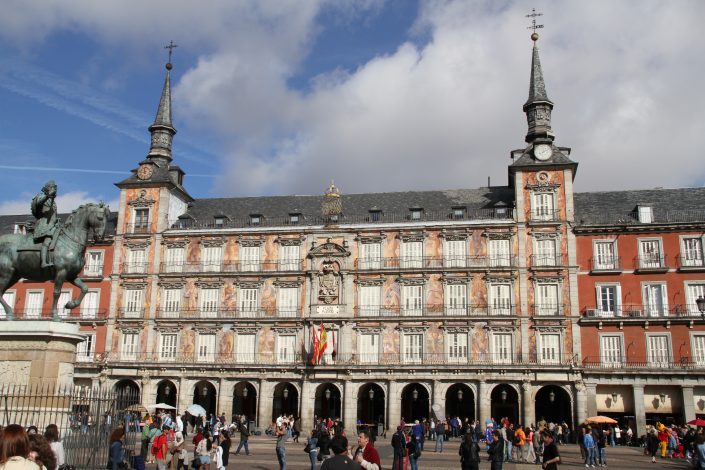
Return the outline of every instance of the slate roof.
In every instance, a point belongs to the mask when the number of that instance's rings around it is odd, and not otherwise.
[[[578,225],[614,225],[639,224],[635,208],[639,205],[651,206],[653,213],[653,223],[676,223],[705,222],[705,188],[680,188],[676,189],[654,189],[575,193],[574,198],[575,218]]]
[[[0,235],[9,234],[14,233],[14,227],[16,223],[20,223],[35,222],[35,218],[30,214],[12,215],[0,215]],[[106,229],[106,237],[115,235],[118,218],[118,212],[111,212]],[[59,219],[62,221],[66,220],[71,213],[65,213],[63,214],[59,214]]]
[[[469,214],[486,209],[492,210],[498,207],[513,207],[514,193],[513,188],[501,187],[431,191],[419,191],[353,194],[345,194],[341,195],[344,218],[351,220],[356,216],[368,217],[371,209],[380,210],[385,218],[394,215],[404,217],[408,215],[412,207],[422,208],[425,214],[437,212],[451,214],[453,207],[464,206]],[[298,213],[306,220],[313,220],[321,217],[321,206],[325,196],[293,195],[291,196],[279,196],[197,199],[189,204],[188,213],[181,218],[191,219],[189,226],[207,225],[212,224],[216,216],[224,216],[231,221],[248,219],[253,214],[260,214],[266,219],[283,219],[294,213]]]

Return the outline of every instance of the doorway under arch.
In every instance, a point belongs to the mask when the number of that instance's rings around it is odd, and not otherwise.
[[[542,419],[547,422],[560,423],[564,421],[572,426],[571,399],[567,391],[562,387],[555,385],[546,385],[537,391],[535,398],[535,419],[534,423],[538,423]]]
[[[357,400],[357,421],[369,425],[375,425],[385,422],[386,399],[386,395],[382,387],[375,383],[366,383],[359,388]]]
[[[155,403],[163,403],[175,407],[177,406],[177,401],[178,391],[176,385],[170,380],[163,380],[157,385],[157,390]]]
[[[204,380],[199,382],[194,386],[193,403],[201,405],[206,411],[207,415],[215,415],[216,411],[217,393],[214,385],[207,381]]]
[[[281,382],[275,386],[273,396],[272,416],[271,418],[273,422],[281,415],[289,415],[298,416],[299,396],[298,390],[294,385],[289,382]]]
[[[314,414],[319,418],[329,418],[333,420],[341,418],[341,409],[342,405],[341,398],[341,394],[339,389],[334,383],[323,383],[317,387],[315,395]]]
[[[401,417],[408,423],[412,423],[416,420],[420,421],[424,418],[430,418],[430,406],[429,393],[425,386],[419,383],[410,383],[402,390],[401,403]]]
[[[515,388],[507,384],[499,384],[492,390],[491,397],[491,413],[493,418],[498,422],[503,418],[507,418],[512,423],[517,424],[519,419],[519,405],[518,394]]]
[[[459,416],[464,423],[466,417],[471,420],[475,420],[475,400],[473,391],[468,385],[461,383],[457,383],[450,386],[446,393],[445,408],[446,417]]]
[[[113,389],[116,395],[117,402],[116,405],[117,410],[123,410],[132,405],[140,403],[141,399],[140,394],[140,387],[136,382],[130,379],[123,379],[115,383]]]
[[[245,416],[247,421],[255,421],[257,416],[257,406],[258,400],[257,391],[253,385],[246,380],[235,385],[232,400],[232,411],[233,415]]]

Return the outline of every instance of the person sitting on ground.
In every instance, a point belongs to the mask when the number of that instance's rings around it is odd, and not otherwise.
[[[325,460],[321,466],[321,470],[362,470],[359,464],[351,459],[348,453],[348,440],[343,434],[337,434],[330,440],[330,448],[335,455]]]

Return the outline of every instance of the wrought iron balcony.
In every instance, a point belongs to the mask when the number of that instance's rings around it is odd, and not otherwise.
[[[638,212],[634,211],[625,213],[605,213],[593,215],[584,218],[578,221],[580,226],[605,226],[603,225],[616,226],[652,225],[659,224],[671,224],[701,222],[705,222],[705,210],[701,209],[689,210],[663,210],[652,206],[652,213],[651,220],[647,222],[640,221]]]
[[[127,234],[149,234],[151,230],[151,223],[148,222],[144,223],[127,224]]]
[[[539,303],[531,306],[531,309],[533,316],[540,317],[555,317],[564,315],[564,306],[556,303]]]
[[[297,308],[293,309],[263,308],[259,307],[253,308],[229,309],[221,308],[185,309],[178,309],[173,307],[169,308],[158,309],[156,313],[157,320],[166,320],[212,321],[216,320],[237,319],[292,318],[301,318],[301,310]]]
[[[703,257],[702,253],[698,255],[695,254],[683,255],[682,254],[678,255],[678,269],[685,271],[688,270],[705,270],[705,260]]]
[[[663,369],[677,371],[682,370],[705,369],[705,361],[691,359],[683,356],[677,359],[672,358],[670,355],[660,355],[635,357],[631,357],[608,355],[610,356],[588,356],[583,359],[582,364],[586,369],[623,370],[645,370],[662,371]]]
[[[530,213],[530,217],[529,219],[531,223],[560,222],[560,210],[532,210]]]
[[[198,263],[182,263],[176,264],[168,262],[162,262],[160,265],[160,272],[168,274],[171,273],[227,273],[246,272],[250,273],[263,272],[297,272],[303,270],[303,260],[281,260],[279,261],[256,262],[234,261],[211,263],[202,262]]]
[[[79,307],[73,310],[59,309],[59,316],[62,321],[73,323],[85,323],[106,322],[108,314],[106,310],[90,308],[83,308]],[[51,310],[43,310],[27,309],[23,310],[15,309],[13,312],[15,320],[31,320],[50,321],[53,320]],[[0,320],[6,320],[7,318],[4,310],[0,305]]]
[[[484,304],[456,305],[430,304],[416,307],[412,307],[406,308],[397,306],[393,307],[381,306],[361,306],[355,307],[356,317],[435,317],[448,316],[452,317],[485,316],[511,316],[515,315],[515,306],[511,304],[499,304],[495,306]]]
[[[118,313],[117,320],[137,320],[144,319],[145,315],[145,309],[143,308],[125,307],[118,309]]]
[[[123,262],[121,266],[121,273],[126,274],[147,274],[147,261],[141,262]]]
[[[474,268],[481,269],[494,268],[498,269],[507,268],[512,268],[517,265],[516,257],[508,255],[506,256],[458,256],[440,257],[418,256],[416,257],[408,256],[377,258],[356,258],[355,265],[359,271],[376,270],[398,270],[464,268]]]
[[[622,270],[621,257],[617,257],[609,256],[607,257],[604,256],[600,257],[594,257],[590,258],[591,271],[597,273],[601,273],[618,272]]]
[[[302,353],[293,353],[277,354],[270,352],[224,353],[213,353],[199,354],[197,350],[190,354],[172,351],[161,351],[148,353],[118,352],[107,354],[108,363],[139,363],[156,364],[193,365],[203,366],[208,364],[221,366],[226,364],[239,365],[271,365],[275,366],[279,364],[296,365],[304,365]]]
[[[664,255],[660,253],[656,254],[648,255],[643,255],[637,256],[634,260],[634,264],[637,271],[644,272],[663,272],[669,270]]]
[[[677,304],[670,308],[666,305],[662,304],[626,304],[614,305],[607,309],[599,307],[587,308],[583,310],[584,319],[617,319],[622,320],[626,319],[671,318],[684,318],[691,317],[701,318],[702,315],[696,304]]]
[[[537,254],[531,255],[531,268],[536,270],[537,269],[554,269],[558,267],[564,266],[565,264],[562,254],[558,253],[553,254]]]

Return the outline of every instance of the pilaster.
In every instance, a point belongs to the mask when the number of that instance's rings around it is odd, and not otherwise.
[[[301,390],[300,415],[302,422],[302,429],[307,429],[307,427],[311,426],[313,422],[315,401],[315,391],[317,384],[313,383],[309,378],[304,377],[302,381]]]
[[[491,403],[489,393],[490,388],[487,383],[483,378],[478,384],[478,397],[477,401],[478,405],[478,418],[484,426],[484,420],[491,418]]]
[[[357,412],[356,385],[350,380],[346,380],[344,384],[342,417],[345,428],[349,436],[355,435],[356,433]]]
[[[633,384],[633,389],[634,411],[636,423],[636,428],[634,431],[635,436],[639,436],[645,432],[646,426],[644,395],[644,384]]]
[[[694,398],[693,386],[682,386],[681,388],[683,408],[684,420],[686,422],[693,420],[696,418]]]
[[[576,416],[575,422],[571,424],[574,427],[581,423],[585,423],[587,416],[587,393],[585,384],[581,381],[577,381],[574,386],[575,390],[575,394],[576,398],[574,408],[575,418]]]
[[[220,381],[220,391],[218,399],[219,406],[218,413],[224,413],[227,421],[229,422],[233,414],[233,399],[235,383],[234,381],[221,378]]]
[[[402,384],[390,379],[389,384],[388,411],[387,430],[395,431],[401,420],[401,402],[400,395]]]
[[[264,429],[272,422],[272,416],[273,384],[265,379],[261,379],[259,384],[258,405],[258,409],[257,426]]]
[[[593,383],[585,383],[586,403],[586,408],[588,417],[597,415],[596,389],[597,384]],[[643,393],[643,386],[642,391]]]
[[[522,392],[522,397],[521,397],[523,408],[523,418],[522,422],[525,426],[535,422],[535,411],[534,400],[532,399],[532,395],[533,387],[529,381],[524,381],[521,386]]]

